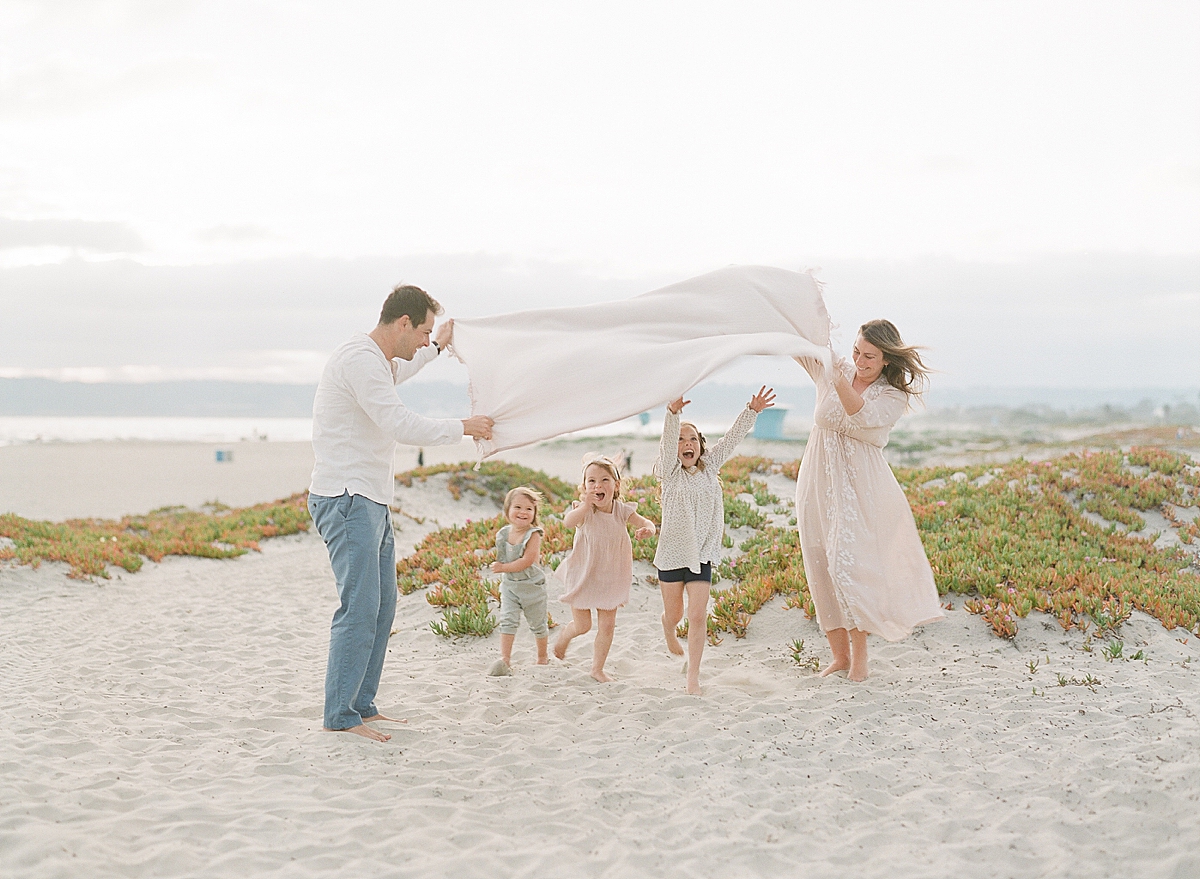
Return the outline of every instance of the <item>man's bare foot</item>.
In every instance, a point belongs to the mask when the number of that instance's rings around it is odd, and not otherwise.
[[[855,658],[850,667],[848,676],[849,680],[857,682],[865,681],[868,677],[868,665],[865,659],[860,662]]]
[[[369,722],[380,722],[403,723],[407,723],[407,719],[399,719],[391,718],[381,714],[377,714],[372,716],[363,718],[364,723]]]
[[[597,681],[603,683],[611,682],[613,679],[602,670],[598,671],[593,671],[590,676]]]
[[[832,662],[819,672],[819,677],[823,677],[828,676],[839,671],[850,669],[851,665],[850,660],[845,658],[835,658]]]
[[[391,736],[388,734],[379,732],[371,728],[364,725],[359,725],[354,727],[341,730],[333,730],[325,727],[324,731],[337,732],[347,732],[374,741],[385,742],[390,740]]]
[[[565,642],[561,639],[555,642],[553,649],[554,654],[557,659],[561,660],[565,659],[566,650],[569,642]]]
[[[664,614],[660,619],[662,624],[665,639],[667,647],[670,653],[677,655],[684,655],[684,650],[677,637],[674,631],[675,627],[668,624]]]

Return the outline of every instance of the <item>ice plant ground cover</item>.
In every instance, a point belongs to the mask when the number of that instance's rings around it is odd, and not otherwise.
[[[12,559],[37,567],[42,561],[61,561],[71,565],[69,577],[109,577],[107,567],[112,565],[133,573],[141,568],[145,558],[156,562],[168,555],[232,558],[258,548],[258,540],[307,530],[311,522],[306,506],[307,493],[299,493],[282,500],[235,510],[217,503],[207,504],[201,512],[179,507],[162,508],[140,516],[128,516],[118,520],[81,519],[55,523],[25,519],[12,514],[0,515],[0,561]]]
[[[971,596],[964,607],[986,620],[998,636],[1014,638],[1022,619],[1035,609],[1054,616],[1064,629],[1094,630],[1097,637],[1114,632],[1135,608],[1171,627],[1200,631],[1200,516],[1200,469],[1188,456],[1149,446],[1129,449],[1076,453],[1040,462],[1014,461],[1002,466],[902,468],[895,470],[911,505],[941,592]],[[237,510],[213,505],[199,512],[171,507],[117,520],[75,520],[56,524],[0,515],[0,559],[35,565],[46,559],[67,562],[72,577],[105,576],[110,565],[136,572],[147,558],[157,561],[169,554],[229,558],[257,548],[259,540],[309,528],[304,493],[276,502]],[[722,468],[727,527],[739,530],[738,552],[718,566],[708,624],[708,639],[717,644],[726,633],[742,638],[759,608],[776,596],[812,616],[796,529],[786,523],[789,504],[768,492],[765,479],[772,472],[794,480],[799,462],[778,463],[765,458],[737,457]],[[444,611],[434,630],[446,636],[491,634],[498,595],[495,578],[487,574],[496,532],[504,523],[499,515],[432,532],[397,567],[401,593],[425,589],[428,602]],[[543,559],[552,569],[570,548],[573,534],[561,525],[561,514],[576,496],[577,486],[518,465],[489,461],[477,472],[466,462],[406,471],[396,478],[406,485],[443,472],[455,498],[468,491],[499,501],[515,485],[532,485],[545,495]],[[638,499],[642,514],[660,522],[659,489],[653,477],[626,480],[626,496]],[[633,542],[635,558],[648,563],[654,557],[655,538]]]
[[[1200,545],[1200,519],[1188,515],[1200,501],[1200,469],[1185,455],[1154,448],[1134,448],[1128,451],[1083,452],[1036,463],[1018,460],[1000,467],[898,469],[941,592],[975,596],[964,606],[984,618],[999,637],[1015,637],[1020,621],[1035,609],[1053,615],[1064,629],[1095,627],[1097,635],[1114,632],[1135,608],[1158,618],[1167,628],[1200,626],[1200,571],[1195,558]],[[813,616],[796,529],[769,523],[767,512],[780,509],[780,500],[769,493],[762,477],[773,471],[794,479],[799,462],[781,464],[762,458],[732,458],[722,470],[727,526],[753,529],[739,545],[741,554],[719,564],[708,623],[708,638],[716,644],[726,632],[742,638],[756,611],[775,596]],[[485,575],[488,553],[503,519],[497,517],[433,532],[398,567],[402,593],[430,587],[429,603],[446,608],[443,621],[434,625],[439,634],[489,634],[493,625],[488,603],[497,601],[496,587]],[[547,496],[549,510],[543,516],[545,557],[552,568],[570,547],[571,534],[561,527],[561,512],[575,495],[575,487],[539,472],[494,462],[475,472],[465,463],[413,470],[397,478],[408,483],[441,472],[451,472],[450,491],[470,490],[499,497],[515,484],[533,484]],[[626,495],[638,499],[642,513],[659,521],[657,481],[644,477],[626,481]],[[1158,512],[1179,541],[1172,546],[1142,533],[1147,511]],[[655,538],[634,542],[635,559],[652,560]]]

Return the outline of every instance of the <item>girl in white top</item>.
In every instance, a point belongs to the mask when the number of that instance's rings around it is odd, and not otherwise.
[[[668,404],[660,450],[654,470],[662,484],[662,526],[654,561],[658,571],[664,610],[661,620],[668,651],[679,656],[685,653],[674,632],[684,613],[684,592],[687,596],[688,638],[687,693],[700,695],[699,671],[707,630],[707,609],[713,564],[719,559],[724,526],[724,512],[719,469],[753,427],[758,413],[773,405],[774,391],[763,386],[747,405],[724,436],[709,450],[703,436],[693,423],[680,421],[680,411],[690,402],[680,397]]]

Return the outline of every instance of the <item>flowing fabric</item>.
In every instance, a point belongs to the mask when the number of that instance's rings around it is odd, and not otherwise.
[[[578,430],[610,423],[649,410],[681,395],[721,367],[742,355],[806,356],[828,363],[830,322],[818,284],[810,274],[763,266],[731,266],[623,301],[586,306],[545,309],[455,321],[453,352],[468,368],[472,413],[494,418],[493,440],[477,442],[482,457]]]

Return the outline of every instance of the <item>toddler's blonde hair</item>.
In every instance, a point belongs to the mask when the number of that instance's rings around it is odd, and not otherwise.
[[[507,520],[510,508],[515,498],[520,495],[527,497],[533,504],[534,510],[533,525],[539,525],[539,513],[541,504],[545,503],[545,498],[538,490],[527,486],[519,486],[512,489],[506,494],[503,505],[503,514]]]

